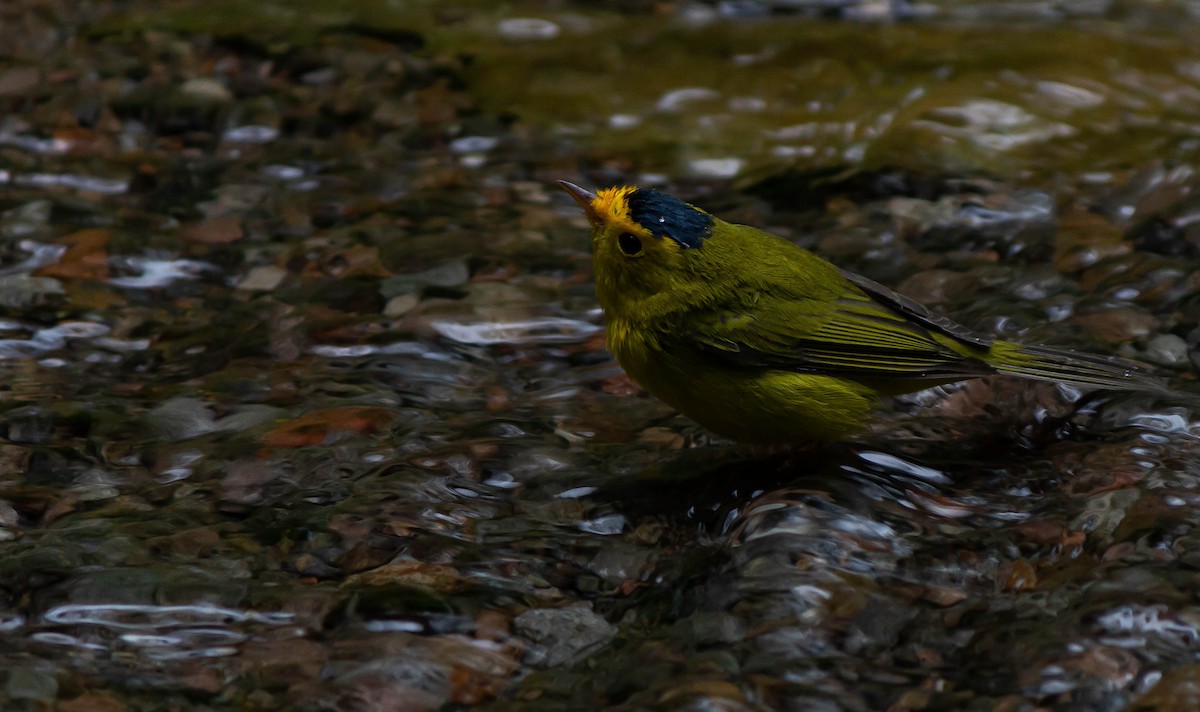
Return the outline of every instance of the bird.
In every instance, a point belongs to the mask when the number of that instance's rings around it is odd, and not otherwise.
[[[596,294],[606,322],[606,346],[632,380],[660,400],[719,436],[751,444],[782,445],[839,440],[867,429],[883,398],[967,379],[1001,374],[1088,387],[1167,393],[1169,389],[1142,366],[1123,359],[1001,340],[978,333],[870,279],[845,270],[783,238],[751,226],[730,223],[662,191],[629,185],[590,191],[570,182],[558,183],[581,206],[589,222]]]

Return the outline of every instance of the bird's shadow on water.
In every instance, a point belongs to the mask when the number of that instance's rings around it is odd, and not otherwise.
[[[907,429],[880,431],[853,442],[822,444],[806,449],[768,451],[730,444],[670,451],[604,481],[590,499],[595,511],[620,512],[631,531],[649,521],[675,531],[675,542],[684,550],[703,549],[731,553],[754,539],[757,546],[809,546],[793,538],[775,539],[772,535],[801,533],[805,537],[836,534],[887,548],[893,538],[903,539],[926,557],[938,558],[947,546],[988,551],[1008,544],[1014,527],[1031,518],[1063,519],[1073,501],[1057,494],[1068,475],[1055,462],[1062,445],[1074,453],[1088,444],[1127,440],[1131,434],[1094,427],[1109,407],[1123,407],[1120,400],[1108,405],[1103,398],[1083,399],[1068,413],[1016,425],[929,417],[923,425],[904,420]],[[897,433],[928,435],[925,440],[895,437]]]
[[[1076,394],[1071,402],[1054,401],[1062,396],[1024,388],[1005,388],[997,405],[982,404],[972,416],[952,416],[926,406],[893,411],[875,431],[851,442],[813,443],[805,447],[768,449],[717,442],[687,448],[635,455],[622,448],[613,451],[626,465],[610,469],[591,500],[621,512],[632,522],[651,516],[694,526],[701,535],[718,536],[731,531],[739,514],[750,503],[780,489],[809,491],[845,503],[878,508],[882,499],[904,500],[916,495],[1011,499],[1011,492],[1022,489],[1034,494],[1057,486],[1059,474],[1046,462],[1059,444],[1114,441],[1129,438],[1128,426],[1161,410],[1167,403],[1150,394],[1125,394],[1099,390]]]
[[[1067,463],[1095,448],[1121,452],[1139,442],[1139,430],[1120,426],[1129,418],[1113,414],[1150,406],[1141,399],[1082,398],[1070,408],[1036,418],[950,418],[932,411],[926,416],[899,415],[859,440],[776,451],[718,442],[670,450],[624,443],[590,449],[586,457],[601,473],[580,500],[579,520],[571,541],[588,552],[623,546],[679,559],[656,573],[656,581],[673,581],[677,591],[685,581],[712,582],[714,573],[754,551],[824,552],[834,568],[873,576],[894,565],[906,571],[889,574],[919,585],[928,565],[957,570],[952,552],[968,550],[988,555],[1022,541],[1021,528],[1026,521],[1064,523],[1079,513],[1070,487],[1079,474]],[[564,483],[560,477],[545,482],[525,496],[546,496]],[[602,531],[589,527],[595,521],[607,525]]]
[[[675,451],[639,471],[607,479],[593,497],[622,513],[633,523],[650,517],[693,528],[699,535],[720,538],[738,529],[742,513],[764,501],[781,501],[782,492],[833,502],[858,512],[880,508],[884,502],[910,502],[915,498],[952,497],[965,491],[1007,489],[1012,483],[1011,471],[1023,472],[1021,453],[1032,460],[1040,457],[1036,450],[1025,449],[1011,439],[994,438],[974,441],[964,449],[914,454],[912,446],[898,447],[882,442],[826,443],[804,449],[768,451],[729,444]],[[1006,458],[997,458],[998,449],[1006,452]]]

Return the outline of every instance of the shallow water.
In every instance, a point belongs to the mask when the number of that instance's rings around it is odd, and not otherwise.
[[[823,3],[819,11],[801,3],[305,3],[88,4],[11,3],[1,11],[0,191],[0,695],[5,709],[416,710],[445,707],[871,710],[1195,709],[1199,669],[1200,417],[1195,401],[1200,319],[1197,150],[1200,146],[1200,11],[1194,3]],[[992,378],[895,398],[863,437],[809,451],[765,452],[717,440],[638,390],[605,353],[583,219],[555,179],[659,185],[728,219],[762,225],[991,334],[1133,357],[1154,364],[1182,395],[1088,394],[1055,385]]]

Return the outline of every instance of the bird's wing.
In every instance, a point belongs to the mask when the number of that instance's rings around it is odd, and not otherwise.
[[[701,312],[691,312],[673,330],[701,352],[732,365],[843,375],[863,379],[953,379],[992,373],[993,369],[970,353],[975,350],[981,357],[992,342],[904,297],[862,277],[847,275],[849,282],[839,299],[826,303],[762,293]],[[955,341],[963,345],[957,349],[950,347]]]
[[[943,315],[937,314],[918,302],[895,292],[880,284],[863,276],[839,269],[842,276],[859,288],[872,299],[932,331],[944,334],[967,345],[987,349],[993,344],[993,340],[977,333]]]

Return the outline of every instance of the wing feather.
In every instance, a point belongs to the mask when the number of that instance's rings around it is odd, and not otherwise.
[[[676,330],[694,348],[733,365],[841,375],[866,379],[951,379],[992,373],[994,369],[968,353],[976,349],[982,354],[992,342],[910,300],[864,278],[849,279],[840,298],[829,302],[760,293],[735,305],[719,305],[703,313],[690,312]],[[962,344],[957,350],[950,345],[955,342]]]
[[[982,336],[904,296],[863,277],[841,271],[846,280],[842,292],[833,299],[747,290],[738,293],[739,302],[716,305],[701,313],[691,311],[671,329],[690,347],[735,367],[775,369],[844,376],[869,381],[948,381],[1000,372],[1037,379],[1171,394],[1170,388],[1139,365],[1122,359],[998,341]]]

